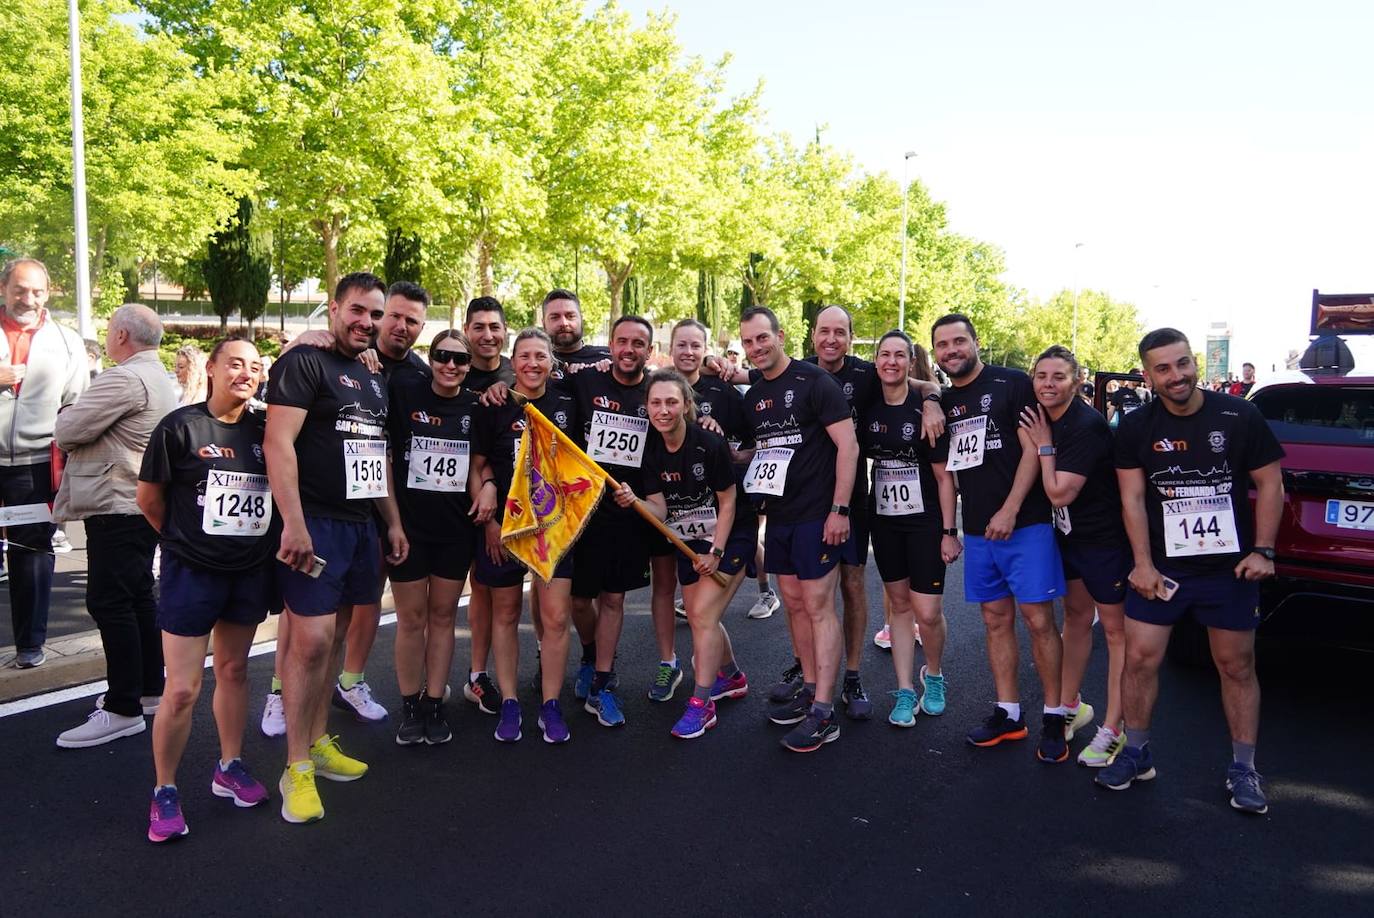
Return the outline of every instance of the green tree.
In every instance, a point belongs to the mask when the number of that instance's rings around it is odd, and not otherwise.
[[[401,228],[392,228],[387,235],[386,252],[383,264],[383,277],[388,285],[402,280],[421,284],[422,272],[422,246],[420,237]]]
[[[211,238],[204,265],[204,274],[214,310],[221,320],[221,332],[226,331],[228,317],[237,312],[250,327],[265,309],[272,276],[272,249],[270,232],[265,232],[254,217],[254,204],[246,197],[240,200],[237,216],[229,225]]]

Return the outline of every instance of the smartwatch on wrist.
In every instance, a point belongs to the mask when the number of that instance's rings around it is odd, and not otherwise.
[[[942,529],[942,534],[945,536],[951,536],[957,538],[959,532],[957,528]]]
[[[929,402],[940,403],[941,401],[941,397],[939,393],[930,393],[925,396],[924,397],[923,401]]]
[[[718,547],[712,546],[709,553],[718,559],[723,559],[725,552],[724,547]]]
[[[1038,456],[1052,456],[1056,455],[1056,448],[1052,445],[1044,445],[1037,448],[1037,452]]]
[[[1276,558],[1276,553],[1274,549],[1270,547],[1263,547],[1257,546],[1252,548],[1251,553],[1257,554],[1269,561],[1273,562]]]
[[[838,504],[831,504],[830,512],[838,514],[847,518],[850,514],[850,508],[848,505]]]

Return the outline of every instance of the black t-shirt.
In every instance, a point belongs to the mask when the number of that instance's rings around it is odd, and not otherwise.
[[[839,384],[848,403],[857,428],[861,414],[876,402],[882,400],[882,390],[875,364],[851,355],[846,355],[839,370],[831,374]],[[855,509],[867,505],[867,480],[861,460],[858,470],[850,503]],[[819,366],[819,357],[811,356],[805,361]]]
[[[504,496],[508,494],[513,478],[515,453],[525,426],[523,406],[510,397],[505,404],[477,413],[472,444],[473,453],[488,459],[492,476],[496,478],[498,493],[502,497],[498,500],[497,519],[503,518]],[[581,432],[577,403],[571,395],[548,386],[544,395],[530,402],[556,426],[576,442]]]
[[[1052,439],[1056,450],[1055,462],[1057,471],[1085,476],[1084,484],[1075,500],[1066,508],[1055,513],[1055,523],[1061,538],[1077,545],[1127,545],[1122,518],[1120,496],[1113,458],[1113,440],[1110,426],[1101,414],[1079,399],[1072,399],[1061,419],[1051,422]]]
[[[1145,403],[1145,399],[1138,388],[1133,388],[1123,383],[1119,388],[1108,397],[1108,401],[1116,410],[1124,415],[1129,414],[1140,408]]]
[[[735,387],[714,374],[702,373],[693,387],[697,412],[699,416],[710,417],[718,423],[731,447],[736,450],[751,447],[753,440],[744,412],[744,398]]]
[[[906,531],[944,528],[937,483],[931,465],[947,462],[948,434],[941,436],[933,450],[921,435],[923,399],[919,394],[910,391],[902,405],[890,405],[881,396],[860,415],[859,441],[865,457],[873,460],[872,490],[868,500],[868,510],[874,526],[883,526]],[[880,500],[888,508],[902,512],[878,514]],[[921,512],[904,508],[912,505],[916,496],[920,498]],[[913,464],[916,468],[916,481],[910,478]]]
[[[612,357],[608,348],[604,346],[584,344],[577,349],[568,353],[554,351],[555,365],[549,377],[550,383],[571,392],[570,382],[580,371],[593,366],[603,360],[608,360]]]
[[[725,439],[710,431],[689,423],[683,443],[677,452],[670,452],[658,430],[651,431],[644,459],[644,495],[662,494],[668,510],[666,524],[683,538],[710,540],[713,529],[702,520],[703,510],[713,517],[720,510],[716,493],[737,486],[728,444]],[[741,507],[738,492],[731,532],[744,533],[757,530],[756,516],[746,502]]]
[[[378,358],[384,379],[390,384],[394,384],[416,380],[427,381],[433,377],[427,362],[412,350],[407,350],[406,354],[399,360],[392,359],[377,349]]]
[[[430,382],[413,379],[390,385],[388,432],[396,497],[404,529],[409,537],[441,542],[461,540],[460,527],[470,527],[471,496],[467,490],[467,471],[471,461],[473,431],[477,415],[488,410],[479,405],[476,395],[464,388],[452,398],[436,395]]]
[[[272,367],[267,403],[304,409],[308,413],[295,442],[300,497],[303,510],[308,515],[360,522],[366,521],[373,506],[367,495],[375,495],[378,479],[384,486],[387,407],[387,384],[381,375],[372,374],[357,360],[329,350],[300,346],[285,353]]]
[[[1154,564],[1162,573],[1178,576],[1229,573],[1254,544],[1254,518],[1248,495],[1251,482],[1249,472],[1283,458],[1284,451],[1255,404],[1225,394],[1203,391],[1203,404],[1195,414],[1182,417],[1171,414],[1158,398],[1123,420],[1116,435],[1115,465],[1123,469],[1143,469],[1146,478],[1145,501]],[[1237,543],[1234,551],[1200,554],[1180,554],[1216,546],[1217,538],[1233,535]],[[1227,533],[1233,518],[1233,532]]]
[[[573,438],[619,483],[629,485],[636,494],[643,494],[642,456],[647,444],[650,427],[647,417],[646,400],[648,385],[648,373],[635,385],[624,385],[615,378],[613,372],[588,368],[575,373],[570,380],[571,391],[577,403],[582,429],[580,435]],[[621,508],[608,498],[599,505],[596,518],[600,522],[637,516],[633,509]]]
[[[496,369],[490,370],[480,369],[475,366],[471,366],[463,382],[463,389],[479,393],[484,391],[496,382],[501,382],[512,388],[516,382],[512,364],[509,358],[501,356]]]
[[[745,401],[746,414],[758,449],[785,449],[791,451],[781,496],[767,496],[766,509],[770,523],[788,524],[822,519],[828,515],[834,496],[836,447],[825,428],[841,420],[852,419],[851,410],[835,377],[813,364],[793,359],[776,378],[770,380],[760,375],[752,386]],[[754,469],[763,471],[767,464],[757,455]],[[774,464],[774,473],[780,470],[780,464]]]
[[[224,423],[210,414],[205,401],[177,409],[163,418],[152,434],[142,460],[139,480],[166,485],[166,513],[161,532],[162,548],[190,566],[220,572],[238,572],[252,570],[270,559],[279,545],[279,521],[267,489],[266,468],[262,446],[266,416],[246,409],[236,424]]]
[[[941,400],[951,438],[950,459],[969,455],[981,444],[984,459],[979,466],[957,470],[957,479],[963,502],[963,526],[967,534],[981,536],[992,516],[999,510],[1011,491],[1022,453],[1018,433],[1020,411],[1037,405],[1029,376],[1022,371],[986,364],[971,384],[944,389]],[[1015,528],[1051,521],[1051,507],[1038,473],[1017,514]]]

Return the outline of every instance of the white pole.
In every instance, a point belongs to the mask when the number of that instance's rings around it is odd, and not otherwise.
[[[908,174],[909,160],[918,154],[909,150],[904,155],[902,190],[901,260],[899,287],[899,316],[898,329],[905,332],[905,309],[907,250],[908,206],[909,187],[908,182]]]
[[[1074,244],[1074,284],[1072,330],[1072,340],[1071,349],[1077,358],[1078,311],[1079,283],[1079,257],[1078,252],[1085,244],[1080,242]]]
[[[72,175],[75,238],[74,243],[75,281],[79,332],[83,339],[93,339],[95,335],[92,321],[84,157],[84,127],[82,109],[82,84],[80,50],[80,24],[77,0],[68,0],[70,57],[72,143],[73,168]]]

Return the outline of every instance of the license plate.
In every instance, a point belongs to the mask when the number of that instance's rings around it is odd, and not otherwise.
[[[1357,501],[1331,499],[1327,501],[1325,518],[1326,522],[1339,528],[1374,531],[1374,503]]]

